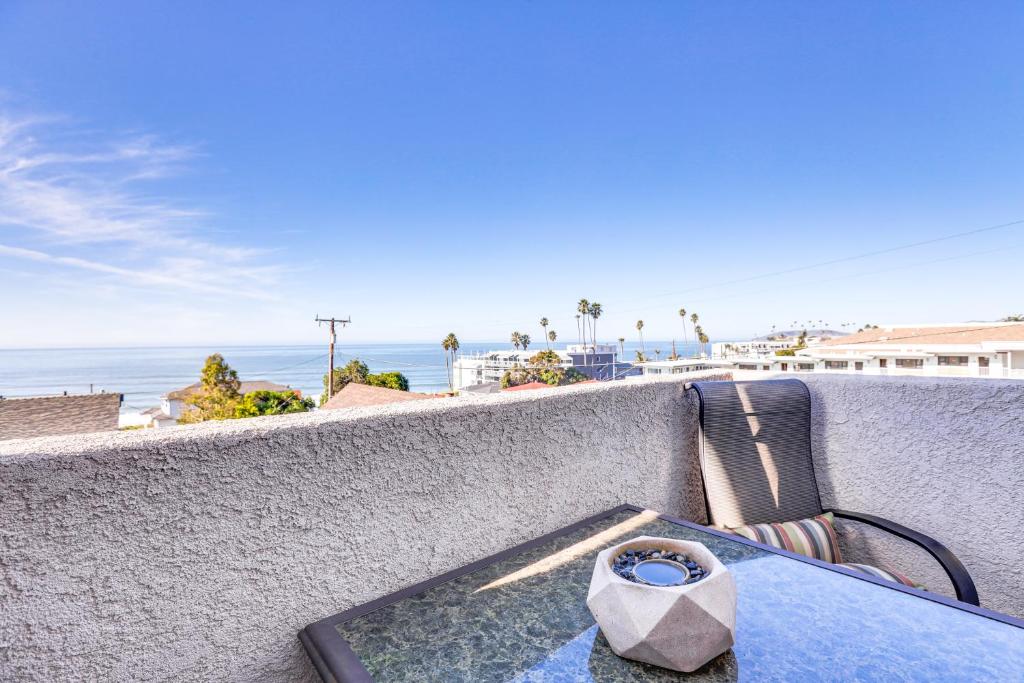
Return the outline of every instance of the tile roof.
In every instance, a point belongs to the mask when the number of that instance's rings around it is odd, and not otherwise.
[[[1002,341],[1024,342],[1024,323],[1007,323],[998,325],[990,324],[908,327],[882,327],[869,329],[844,337],[824,342],[817,347],[845,346],[860,344],[899,344],[932,345],[977,344]]]
[[[392,403],[437,398],[437,395],[410,392],[381,387],[377,387],[354,383],[349,383],[320,408],[328,410],[364,406],[384,405]]]
[[[547,389],[552,388],[552,385],[536,381],[535,381],[524,384],[505,388],[503,391],[516,391],[540,389]]]
[[[263,390],[279,392],[294,391],[290,387],[263,380],[240,381],[239,393],[243,395],[255,391]],[[184,399],[196,392],[202,387],[199,381],[185,387],[167,393],[164,398],[171,399]]]

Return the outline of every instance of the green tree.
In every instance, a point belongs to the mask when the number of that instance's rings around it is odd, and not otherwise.
[[[544,336],[547,348],[550,348],[550,345],[547,340],[548,336],[547,332],[547,328],[549,324],[549,320],[545,317],[541,317],[540,324],[544,332]]]
[[[352,382],[365,384],[369,374],[369,368],[363,362],[358,359],[353,359],[341,368],[334,368],[332,395],[336,395],[339,392],[348,384]],[[328,385],[328,375],[325,374],[323,378],[323,385],[324,389],[319,402],[321,406],[325,404],[329,398],[327,389]]]
[[[618,340],[620,347],[620,357],[624,360],[625,360],[624,349],[624,344],[625,338],[623,337],[619,337]]]
[[[1024,314],[1013,314],[1007,316],[1000,320],[1000,322],[1024,322]]]
[[[442,346],[445,352],[446,367],[447,369],[450,391],[454,394],[454,381],[453,377],[455,357],[460,345],[455,333],[449,333],[442,341]]]
[[[247,393],[235,404],[233,418],[245,418],[266,415],[273,415],[306,412],[313,408],[315,402],[310,398],[303,398],[298,391],[284,392],[278,392],[266,390],[258,390]]]
[[[365,383],[369,386],[383,387],[400,391],[409,391],[409,384],[408,380],[402,373],[395,371],[381,373],[371,374],[367,376]]]
[[[516,350],[519,349],[522,342],[522,335],[519,331],[515,331],[511,334],[511,338],[510,340]]]
[[[644,326],[643,320],[638,320],[636,324],[636,328],[638,332],[641,346],[641,354],[645,354],[645,349],[642,331]]]
[[[529,345],[532,341],[529,334],[520,334],[519,341],[524,351],[527,350]]]
[[[555,342],[557,338],[557,334],[555,330],[552,330],[547,333],[548,338],[552,344]]]
[[[501,387],[506,388],[536,382],[540,382],[555,386],[562,386],[586,380],[586,376],[573,368],[565,368],[561,366],[562,360],[555,351],[546,350],[537,353],[528,359],[526,366],[517,366],[505,372],[501,379]]]
[[[184,424],[211,420],[233,419],[235,407],[239,400],[240,382],[236,371],[228,365],[221,354],[216,353],[209,356],[206,360],[200,374],[200,388],[185,399],[187,408],[177,422]]]

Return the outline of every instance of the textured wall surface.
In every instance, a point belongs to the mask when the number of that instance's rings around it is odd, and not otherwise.
[[[55,435],[117,430],[121,398],[120,394],[97,393],[80,395],[33,397],[0,399],[0,440]]]
[[[44,438],[0,443],[0,680],[313,680],[295,634],[312,621],[482,557],[625,501],[702,521],[703,509],[696,458],[696,405],[678,377],[560,389],[228,422],[149,431]],[[1024,381],[804,376],[812,391],[816,468],[825,504],[882,515],[934,535],[960,555],[975,576],[984,605],[1024,616],[1020,592],[1024,495]],[[942,576],[923,558],[852,527],[843,537],[848,557],[888,564],[942,590]],[[363,561],[368,552],[400,548],[416,561],[367,581]]]
[[[876,514],[932,536],[950,548],[968,568],[977,585],[983,606],[1024,617],[1024,535],[1024,382],[1000,379],[876,377],[801,375],[810,388],[812,400],[812,435],[818,481],[824,506]],[[848,560],[889,565],[925,583],[931,589],[950,594],[949,581],[932,559],[915,547],[858,524],[849,524],[843,546]]]
[[[313,680],[295,633],[306,624],[625,502],[699,519],[703,509],[696,458],[696,408],[681,379],[597,385],[208,424],[162,430],[9,441],[0,446],[0,511],[3,551],[0,560],[0,680]],[[416,561],[368,580],[363,559],[376,549],[401,550]]]

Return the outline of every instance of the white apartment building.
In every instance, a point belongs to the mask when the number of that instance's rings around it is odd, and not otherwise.
[[[745,341],[721,342],[713,342],[712,347],[712,358],[719,358],[764,356],[773,354],[777,351],[792,347],[797,342],[792,337],[781,340],[757,339]]]
[[[798,351],[792,356],[752,356],[734,359],[736,369],[781,372],[817,372],[944,376],[1024,378],[1024,323],[972,323],[953,325],[896,325],[882,326],[844,337],[829,340]]]
[[[649,361],[640,364],[643,376],[652,376],[676,374],[721,368],[731,369],[735,367],[735,363],[729,360],[715,360],[703,358],[681,358],[669,360]]]
[[[505,372],[514,368],[527,366],[529,359],[545,348],[535,348],[527,350],[508,349],[481,353],[460,355],[454,365],[454,385],[457,390],[476,385],[500,381]],[[569,345],[563,350],[550,349],[560,358],[560,368],[574,368],[591,378],[602,380],[620,378],[625,375],[632,365],[618,360],[619,347],[613,344],[575,344]]]

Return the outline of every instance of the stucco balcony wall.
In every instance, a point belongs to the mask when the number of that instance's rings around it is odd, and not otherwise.
[[[604,384],[177,427],[166,430],[9,441],[0,446],[0,514],[4,546],[0,559],[0,680],[314,680],[295,634],[305,624],[493,553],[626,501],[689,517],[700,517],[703,507],[696,453],[697,408],[681,381]],[[403,558],[373,571],[369,562],[378,553]]]
[[[683,388],[690,377],[668,376],[578,387],[191,426],[158,431],[56,437],[0,443],[0,680],[313,680],[295,634],[309,622],[477,559],[625,501],[701,521],[704,513],[697,460],[697,398]],[[959,554],[975,576],[984,605],[1021,616],[1021,519],[1024,495],[1024,382],[940,378],[801,376],[811,388],[816,467],[825,504],[879,514],[932,534]],[[919,577],[921,561],[899,544],[889,547],[869,534],[847,529],[850,552],[891,554],[898,567]],[[372,573],[366,562],[378,553],[399,554],[404,561]]]

